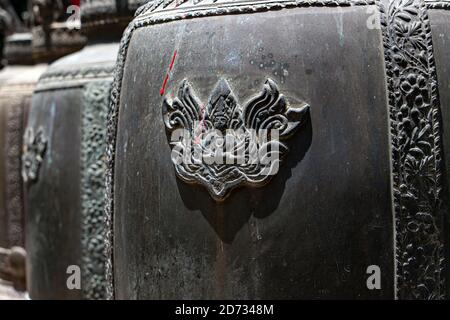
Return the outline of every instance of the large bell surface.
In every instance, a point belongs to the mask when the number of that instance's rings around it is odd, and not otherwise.
[[[107,209],[110,232],[109,243],[116,299],[167,299],[230,298],[234,299],[325,298],[436,299],[446,297],[445,251],[444,217],[447,200],[445,167],[447,107],[450,102],[448,64],[450,24],[449,5],[438,1],[288,1],[160,1],[142,8],[122,38],[109,112],[108,141]],[[272,176],[263,175],[262,166],[199,162],[180,136],[172,136],[177,129],[184,129],[192,146],[201,144],[201,150],[211,151],[203,135],[209,128],[223,134],[229,129],[250,130],[281,127],[281,163]],[[380,270],[381,286],[372,288],[368,280],[373,268]],[[191,161],[173,163],[173,159],[182,149]]]

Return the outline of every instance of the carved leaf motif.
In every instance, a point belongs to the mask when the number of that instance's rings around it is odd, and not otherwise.
[[[45,153],[47,146],[47,140],[44,135],[43,129],[39,128],[35,134],[31,127],[26,130],[24,137],[24,147],[22,159],[22,176],[25,183],[30,182],[36,181],[38,179],[39,169]]]
[[[172,132],[176,129],[184,129],[191,139],[180,137],[171,140],[172,156],[177,176],[186,182],[200,184],[206,187],[213,198],[219,201],[224,200],[231,190],[240,185],[261,186],[268,182],[288,150],[284,140],[294,134],[304,120],[309,107],[307,104],[291,107],[284,96],[279,91],[275,82],[270,79],[266,81],[260,94],[253,98],[242,108],[239,104],[228,82],[224,79],[220,79],[211,94],[206,107],[202,107],[200,100],[195,96],[190,84],[186,80],[182,81],[177,97],[171,101],[167,96],[163,103],[163,119],[168,131]],[[262,140],[258,138],[264,130],[277,130],[280,139],[272,139]],[[223,142],[219,147],[210,140],[210,132],[215,130],[221,134]],[[217,156],[218,152],[224,161],[220,163],[206,161]],[[260,155],[260,161],[250,161],[250,155]],[[244,154],[246,158],[239,161],[238,154]],[[196,147],[190,147],[193,140]],[[181,158],[188,161],[175,161]],[[276,159],[272,163],[267,159]]]

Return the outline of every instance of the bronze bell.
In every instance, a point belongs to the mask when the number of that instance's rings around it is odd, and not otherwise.
[[[27,246],[30,275],[29,291],[31,299],[104,299],[107,295],[104,249],[106,234],[104,223],[104,207],[106,131],[106,118],[114,69],[121,33],[131,19],[135,9],[141,1],[81,1],[81,29],[89,41],[82,50],[55,61],[41,77],[36,87],[26,129],[30,138],[25,143],[28,166],[23,166],[27,193]],[[81,268],[81,290],[72,290],[67,285],[68,271],[73,265]],[[48,274],[52,274],[52,282],[46,281]]]
[[[34,43],[40,41],[37,34],[32,35],[31,31],[42,27],[37,18],[26,9],[31,4],[26,1],[16,1],[12,4],[8,1],[1,1],[0,17],[6,17],[2,22],[2,50],[2,58],[3,68],[0,73],[0,143],[2,147],[0,159],[0,247],[10,254],[6,255],[12,264],[4,274],[9,274],[8,280],[13,284],[15,289],[21,292],[26,290],[25,275],[25,263],[20,268],[21,272],[17,272],[17,263],[15,263],[16,246],[25,247],[26,238],[25,229],[24,182],[22,175],[22,165],[28,166],[29,159],[23,156],[23,143],[30,136],[25,133],[25,129],[33,91],[38,80],[47,67],[46,62],[57,59],[62,53],[66,54],[79,48],[81,36],[65,38],[65,48],[62,52],[59,47],[58,39],[51,36],[52,41],[44,57],[36,52]],[[48,21],[53,28],[49,32],[57,32],[61,36],[66,37],[63,24],[55,25],[53,21]],[[21,263],[25,261],[25,253],[22,258]],[[71,32],[72,36],[76,34],[75,30]]]
[[[81,0],[81,34],[74,29],[63,34],[69,0],[32,0],[28,25],[8,38],[5,55],[30,63],[53,61],[55,56],[81,49],[52,63],[49,67],[26,67],[15,82],[7,65],[0,73],[0,144],[4,141],[7,152],[0,157],[0,278],[18,293],[27,287],[33,299],[448,299],[450,238],[448,233],[449,179],[450,74],[448,64],[450,36],[450,1],[438,0]],[[27,72],[35,74],[43,72],[37,84],[26,93],[14,91]],[[0,14],[0,35],[6,35],[6,26],[21,25],[4,7]],[[20,59],[22,43],[32,43]],[[10,108],[16,96],[27,98]]]
[[[112,263],[116,299],[393,299],[440,299],[446,296],[448,272],[444,267],[448,256],[448,233],[444,233],[448,201],[446,159],[448,138],[446,132],[450,74],[447,69],[450,38],[450,7],[446,1],[403,0],[279,1],[184,0],[180,1],[158,1],[143,7],[123,35],[116,70],[108,119],[107,218],[110,230],[110,258]],[[222,162],[222,154],[235,161],[224,143],[237,130],[243,131],[242,148],[250,155],[251,133],[270,128],[280,130],[279,139],[270,142],[277,154],[276,168],[270,177],[261,173],[266,169],[263,161]],[[365,282],[373,265],[382,270],[379,290],[369,290]],[[220,144],[213,145],[206,137],[212,130],[220,136]],[[207,162],[205,155],[215,154],[219,150],[218,162]],[[225,103],[231,91],[234,103]],[[257,139],[255,147],[263,147]]]

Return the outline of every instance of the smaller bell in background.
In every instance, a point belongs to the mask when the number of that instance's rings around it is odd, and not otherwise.
[[[3,57],[2,62],[3,68],[0,72],[0,145],[2,146],[0,154],[0,246],[7,255],[15,252],[12,248],[16,246],[25,247],[25,241],[24,226],[25,222],[24,187],[21,171],[23,163],[29,163],[29,158],[23,156],[23,139],[30,138],[30,132],[26,134],[24,130],[26,125],[32,95],[38,80],[47,67],[47,61],[55,60],[62,55],[78,49],[82,43],[79,31],[68,31],[63,22],[54,21],[58,16],[62,17],[62,13],[51,15],[50,19],[43,19],[35,15],[41,12],[30,9],[38,2],[50,5],[52,1],[17,1],[1,0],[0,15],[0,35],[4,36],[1,42]],[[20,273],[15,272],[7,278],[13,282],[15,290],[26,290],[25,273],[21,274],[20,279],[14,279]],[[40,50],[39,46],[33,45],[46,38],[50,40],[45,50]],[[62,38],[64,38],[63,51],[58,48]],[[31,29],[35,30],[44,30],[48,33],[34,32],[34,39]],[[41,6],[42,11],[49,7]],[[9,266],[8,271],[16,270]],[[24,284],[18,286],[17,281]],[[46,23],[47,28],[41,24]],[[59,37],[54,36],[55,31]],[[25,272],[25,263],[23,270]]]
[[[27,245],[30,283],[29,290],[31,299],[106,299],[109,295],[104,252],[106,233],[104,214],[106,131],[106,118],[114,69],[122,33],[139,5],[148,1],[124,0],[111,1],[101,0],[81,1],[81,30],[87,37],[87,44],[82,50],[55,61],[41,77],[34,93],[27,129],[30,135],[25,143],[27,163],[23,167],[23,173],[26,180],[27,228]],[[81,288],[72,290],[67,285],[68,275],[66,271],[81,269]]]

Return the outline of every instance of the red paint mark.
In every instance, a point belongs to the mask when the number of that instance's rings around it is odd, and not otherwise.
[[[167,73],[163,82],[162,88],[160,90],[160,95],[162,96],[164,93],[166,84],[167,84],[168,79],[169,75]]]
[[[177,50],[175,50],[172,58],[171,63],[170,63],[168,72],[167,72],[161,88],[160,91],[160,95],[162,96],[164,94],[166,85],[168,81],[169,77],[169,73],[170,73],[172,69],[176,58],[177,52]]]
[[[176,58],[177,52],[175,49],[172,59],[172,60],[169,67],[169,71],[171,71]]]

